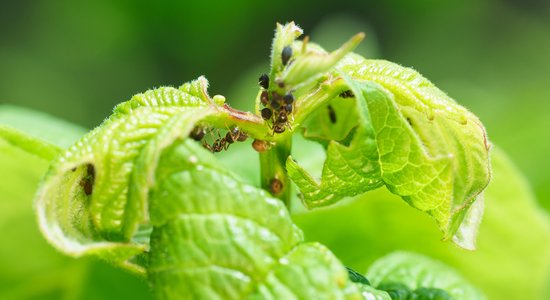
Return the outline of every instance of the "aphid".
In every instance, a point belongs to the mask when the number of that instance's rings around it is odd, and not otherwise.
[[[273,109],[275,110],[279,110],[281,106],[280,99],[281,101],[281,96],[278,94],[273,92],[271,101],[270,103]]]
[[[281,193],[283,189],[283,184],[279,179],[275,178],[271,181],[270,186],[270,190],[272,194],[277,195]]]
[[[285,123],[289,120],[288,119],[287,115],[285,111],[280,111],[276,121],[276,123]]]
[[[234,142],[237,136],[234,136],[234,134],[237,134],[238,136],[238,128],[236,132],[235,133],[235,129],[231,130],[233,131],[228,131],[223,139],[229,144],[235,143]]]
[[[191,132],[189,135],[193,140],[198,141],[202,140],[205,135],[205,131],[204,128],[200,127],[195,127]]]
[[[244,132],[240,130],[238,130],[238,134],[236,140],[240,142],[246,141],[248,139],[248,135]],[[235,128],[239,129],[236,127],[235,127]]]
[[[267,151],[271,146],[268,142],[261,140],[254,140],[252,144],[252,146],[254,149],[256,151],[261,153]]]
[[[224,138],[227,143],[231,144],[235,141],[245,141],[248,137],[248,135],[240,130],[238,127],[234,127],[234,128],[227,132],[225,138]]]
[[[93,186],[95,179],[95,169],[93,165],[91,164],[87,164],[87,166],[86,175],[80,180],[79,185],[83,188],[84,192],[88,196],[92,194],[93,190]]]
[[[292,55],[292,48],[289,46],[285,46],[287,47],[284,47],[281,54],[282,63],[285,67],[286,66]]]
[[[335,112],[334,108],[330,105],[327,106],[329,118],[331,122],[333,124],[337,122],[336,112]]]
[[[271,119],[271,118],[273,114],[272,110],[269,108],[265,108],[261,110],[261,115],[264,120],[268,120]]]
[[[269,86],[269,79],[268,75],[264,73],[259,77],[259,81],[258,82],[261,87],[267,90]]]
[[[288,92],[283,98],[283,100],[284,100],[286,104],[292,104],[294,101],[294,95],[293,97],[292,93]]]
[[[279,134],[284,132],[285,130],[285,124],[283,123],[276,123],[275,125],[274,123],[273,130],[275,133],[279,133]]]
[[[261,103],[265,106],[269,103],[269,101],[268,92],[266,91],[262,91],[262,92],[260,96]]]
[[[292,113],[293,109],[293,105],[291,104],[286,104],[284,108],[287,113]]]
[[[239,142],[245,141],[248,137],[248,135],[237,127],[235,127],[228,131],[224,137],[220,137],[218,133],[218,138],[210,145],[204,141],[203,146],[207,149],[212,152],[220,152],[228,149],[230,145],[236,141],[241,141]]]
[[[354,95],[352,91],[350,90],[348,90],[343,92],[338,95],[342,98],[349,98],[354,97]]]
[[[211,147],[211,151],[214,152],[220,152],[223,150],[227,150],[229,144],[227,143],[225,139],[221,139],[214,141],[214,142]]]

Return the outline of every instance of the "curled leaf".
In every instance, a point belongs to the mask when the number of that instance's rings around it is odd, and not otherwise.
[[[295,162],[291,160],[286,161],[289,175],[301,190],[305,204],[309,207],[322,206],[336,202],[345,197],[357,195],[384,185],[412,206],[429,214],[436,220],[446,240],[454,236],[453,241],[462,247],[472,250],[475,246],[475,239],[483,208],[480,200],[472,206],[490,180],[489,147],[484,127],[474,115],[456,103],[427,80],[414,71],[388,62],[367,60],[351,53],[337,66],[351,93],[355,98],[358,115],[356,131],[350,144],[346,145],[334,140],[327,145],[327,156],[320,181],[316,180]],[[309,122],[309,126],[323,126]]]

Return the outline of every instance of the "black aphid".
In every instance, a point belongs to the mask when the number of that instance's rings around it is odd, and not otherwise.
[[[286,66],[292,55],[292,48],[289,46],[287,46],[283,48],[281,55],[282,60],[282,64]]]
[[[269,85],[269,79],[268,75],[264,73],[259,77],[259,81],[258,82],[261,87],[265,89],[268,89]]]
[[[347,91],[342,92],[339,96],[343,98],[350,98],[354,97],[354,95],[352,91],[351,90],[347,90]]]
[[[200,141],[205,136],[205,132],[204,128],[199,127],[195,127],[191,132],[189,135],[193,140]]]
[[[288,92],[289,93],[285,94],[283,98],[286,104],[290,104],[294,102],[294,95],[293,97],[292,93]]]
[[[327,106],[329,118],[331,122],[333,124],[337,122],[336,112],[335,112],[334,108],[330,105]]]
[[[268,120],[271,119],[273,113],[271,109],[269,108],[265,108],[261,110],[261,115],[264,120]]]
[[[266,91],[262,91],[262,92],[260,96],[261,103],[265,106],[269,103],[269,101],[268,92]]]
[[[273,128],[274,132],[279,134],[284,132],[285,130],[285,125],[284,123],[280,124],[282,123],[277,123],[275,124],[274,124]]]
[[[284,108],[287,113],[292,113],[293,109],[293,105],[291,104],[286,104]]]
[[[285,123],[289,120],[288,119],[287,115],[285,111],[281,111],[278,116],[276,121],[278,122],[276,123]]]

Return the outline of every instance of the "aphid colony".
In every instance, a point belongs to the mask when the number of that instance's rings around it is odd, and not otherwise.
[[[289,115],[293,112],[294,97],[290,91],[289,91],[282,95],[276,91],[269,91],[269,78],[267,74],[262,74],[259,79],[259,84],[263,89],[260,95],[260,101],[264,107],[261,111],[261,115],[263,119],[271,123],[271,128],[273,129],[273,133],[277,133],[279,134],[284,132],[286,127],[290,127],[288,120]],[[283,66],[287,65],[292,55],[292,49],[289,45],[283,48],[281,55],[281,58]],[[279,87],[284,87],[284,83],[278,83]]]
[[[282,95],[275,91],[268,91],[270,81],[267,74],[262,74],[259,79],[259,86],[263,89],[260,96],[261,103],[264,107],[261,111],[262,118],[267,121],[271,121],[270,127],[272,128],[274,134],[279,134],[284,132],[286,127],[290,127],[288,120],[289,115],[293,112],[294,97],[290,91]],[[230,128],[223,137],[218,130],[212,129],[205,127],[197,126],[192,131],[189,136],[196,141],[202,141],[202,146],[212,152],[220,152],[228,149],[230,145],[236,141],[241,142],[247,139],[248,135],[237,127]],[[260,140],[254,140],[252,147],[259,152],[263,152],[270,148],[271,144],[268,142]],[[289,45],[282,50],[281,57],[283,66],[287,65],[292,55],[292,49]],[[205,137],[208,131],[210,134],[211,143],[208,142]],[[279,87],[284,87],[284,84],[279,83]]]
[[[239,127],[234,127],[228,131],[223,138],[217,130],[217,138],[213,137],[214,135],[211,129],[199,126],[194,128],[190,134],[191,138],[197,141],[202,141],[203,147],[213,152],[220,152],[228,149],[230,145],[237,141],[240,142],[245,141],[249,136],[238,128]],[[213,140],[212,144],[210,144],[205,140],[206,131],[209,131],[210,135],[211,135]]]

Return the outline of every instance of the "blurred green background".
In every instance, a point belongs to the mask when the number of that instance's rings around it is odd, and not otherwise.
[[[368,58],[382,58],[413,67],[481,118],[487,128],[491,141],[505,150],[528,179],[540,204],[550,211],[550,160],[546,157],[550,152],[550,46],[550,1],[538,0],[477,1],[473,0],[453,1],[420,0],[416,1],[358,1],[345,0],[332,2],[279,0],[272,2],[246,1],[95,1],[85,2],[61,0],[57,1],[0,1],[0,103],[21,106],[44,112],[88,128],[98,125],[118,102],[127,100],[134,94],[163,85],[178,85],[204,74],[209,79],[211,95],[222,94],[236,107],[251,109],[257,90],[256,77],[268,68],[270,45],[276,22],[296,21],[313,40],[331,50],[357,31],[367,32],[367,38],[357,51]],[[65,299],[81,298],[100,299],[106,296],[96,290],[116,291],[113,280],[134,284],[136,297],[149,298],[143,282],[98,262],[78,261],[88,272],[74,272],[75,265],[40,242],[41,237],[34,231],[37,247],[44,247],[43,258],[48,264],[37,266],[32,264],[17,274],[3,274],[0,266],[0,291],[7,289],[13,299],[44,299],[44,294],[27,292],[36,283],[21,283],[21,278],[27,278],[36,272],[65,266],[69,273],[88,274],[62,293]],[[3,263],[15,254],[0,250]],[[33,220],[27,203],[27,210],[20,220]],[[27,176],[38,179],[45,167]],[[50,296],[53,300],[61,298],[54,290]],[[100,281],[107,272],[112,279]],[[32,198],[33,189],[29,187],[27,198]],[[0,227],[9,225],[0,221]]]

